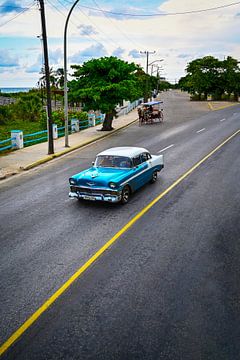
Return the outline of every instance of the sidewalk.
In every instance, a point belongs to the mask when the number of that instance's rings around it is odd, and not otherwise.
[[[14,151],[6,155],[0,155],[0,180],[6,179],[8,177],[19,173],[25,170],[28,170],[41,164],[79,148],[97,140],[110,135],[136,121],[138,117],[136,108],[129,113],[129,114],[121,116],[113,121],[114,130],[110,131],[99,131],[102,127],[102,125],[98,125],[81,131],[80,132],[69,135],[69,142],[70,148],[65,148],[65,139],[64,137],[54,140],[54,155],[48,155],[48,146],[47,142],[38,144]]]

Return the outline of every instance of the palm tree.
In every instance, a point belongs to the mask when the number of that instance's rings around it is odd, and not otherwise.
[[[56,84],[57,88],[63,88],[64,86],[64,70],[63,68],[59,68],[54,72],[55,74],[56,80]]]

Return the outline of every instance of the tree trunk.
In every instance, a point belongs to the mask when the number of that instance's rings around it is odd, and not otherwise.
[[[234,101],[238,101],[239,93],[234,93]]]
[[[103,125],[101,130],[104,131],[109,131],[113,130],[112,123],[114,114],[113,112],[109,112],[108,114],[107,112],[104,120]]]

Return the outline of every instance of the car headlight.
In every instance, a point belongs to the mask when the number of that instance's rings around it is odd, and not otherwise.
[[[77,182],[73,179],[71,178],[70,177],[69,182],[71,185],[75,185],[76,183]]]
[[[109,187],[113,189],[116,188],[117,185],[113,182],[110,182],[109,185]]]

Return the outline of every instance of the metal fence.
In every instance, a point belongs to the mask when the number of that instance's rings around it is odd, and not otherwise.
[[[12,149],[12,142],[12,141],[16,139],[13,137],[10,138],[6,139],[7,140],[0,141],[0,151],[5,151],[11,149]],[[11,144],[6,145],[4,145],[8,143],[11,143]]]
[[[16,137],[11,137],[5,140],[0,141],[0,151],[8,151],[13,150],[24,147],[29,146],[46,141],[47,141],[48,137],[48,130],[39,131],[34,133],[28,134],[22,134],[23,139],[22,146],[18,147],[16,144]],[[87,120],[71,119],[79,122],[76,131],[76,124],[71,123],[68,127],[69,134],[79,131],[83,130],[87,128],[101,124],[104,120],[106,114],[95,114],[89,114]],[[138,106],[144,99],[139,99],[135,101],[126,105],[118,108],[117,115],[120,116],[128,114],[132,110]],[[54,139],[65,136],[65,126],[59,127],[57,129],[55,124],[52,126],[55,126]]]
[[[34,133],[28,134],[23,134],[23,147],[34,145],[34,144],[44,142],[48,140],[48,130],[42,130],[44,131],[39,131]],[[88,120],[80,120],[78,127],[79,130],[76,131],[76,127],[72,124],[68,125],[68,130],[70,135],[71,134],[102,123],[104,119],[102,115],[95,117],[95,121],[94,125]],[[2,151],[6,151],[18,149],[20,147],[16,147],[13,142],[13,141],[17,139],[14,137],[10,137],[10,138],[0,141],[0,152]],[[65,126],[61,126],[63,127],[57,127],[55,133],[54,139],[56,139],[64,136],[65,134]]]

